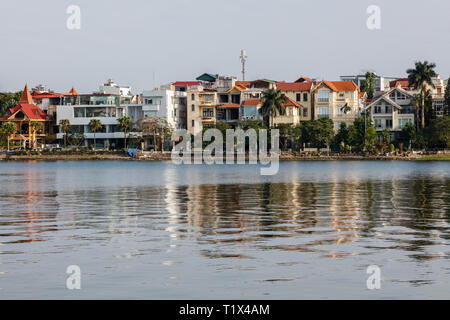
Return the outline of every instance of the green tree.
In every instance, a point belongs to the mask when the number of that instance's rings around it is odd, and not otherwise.
[[[15,124],[13,122],[9,122],[3,122],[0,128],[0,131],[2,135],[6,136],[7,142],[7,149],[8,151],[10,147],[9,143],[11,136],[12,135],[16,132],[17,128]]]
[[[262,92],[262,105],[261,110],[266,123],[267,127],[270,127],[271,122],[273,126],[273,120],[274,116],[279,115],[285,115],[285,108],[283,104],[285,98],[281,92],[273,88]]]
[[[346,114],[350,111],[351,111],[351,107],[347,105],[349,104],[348,103],[344,103],[346,104],[340,108],[343,113]]]
[[[71,124],[69,120],[67,119],[61,119],[59,123],[59,127],[64,133],[64,146],[66,149],[67,145],[67,137],[70,130]]]
[[[102,128],[102,124],[100,120],[98,119],[91,119],[89,123],[90,130],[94,133],[94,151],[96,148],[96,132]]]
[[[347,126],[346,122],[341,122],[340,125],[338,132],[335,136],[334,140],[334,144],[340,148],[345,149],[345,145],[349,145],[349,129]]]
[[[428,147],[433,148],[440,148],[444,149],[450,147],[450,116],[445,116],[432,120],[428,129],[425,135],[428,142]]]
[[[122,116],[116,121],[118,121],[118,125],[124,133],[124,148],[127,149],[127,134],[132,128],[132,121],[131,117],[126,116]]]
[[[449,79],[447,81],[447,85],[445,90],[444,99],[444,115],[450,115],[450,76]]]
[[[409,148],[411,148],[416,139],[416,127],[414,124],[410,123],[407,123],[402,129],[400,133],[400,140],[408,144]]]
[[[416,61],[414,69],[407,69],[408,79],[409,85],[416,89],[416,90],[420,88],[421,96],[420,108],[421,112],[421,128],[425,128],[425,100],[426,92],[429,86],[434,87],[432,79],[436,74],[434,70],[436,64],[425,61],[424,62]]]
[[[317,120],[310,120],[303,123],[301,136],[304,143],[309,143],[316,147],[320,150],[320,148],[330,145],[334,137],[334,128],[333,121],[328,118],[321,118]]]
[[[371,72],[366,72],[365,77],[365,79],[361,81],[361,86],[360,90],[367,93],[367,97],[370,99],[372,99],[374,95],[375,89],[376,74]]]
[[[18,92],[12,93],[0,93],[0,115],[4,115],[7,109],[14,107],[19,103],[20,98],[22,94],[22,90]]]
[[[352,147],[358,151],[368,150],[369,149],[373,150],[376,142],[376,131],[372,124],[370,117],[370,114],[366,114],[366,119],[364,119],[364,115],[359,117],[355,119],[353,124],[348,127],[348,137],[349,143]]]
[[[383,137],[383,141],[388,147],[391,143],[391,132],[389,128],[385,128],[381,133],[382,139]]]

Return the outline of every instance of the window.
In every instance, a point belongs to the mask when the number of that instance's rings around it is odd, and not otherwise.
[[[195,94],[191,94],[191,100],[195,100]]]
[[[195,111],[195,106],[193,103],[191,106],[191,111],[195,112],[193,111]]]
[[[203,109],[203,117],[213,117],[213,109],[211,108],[207,108]]]
[[[219,98],[221,103],[228,103],[229,101],[229,96],[225,94],[224,95],[220,95]]]
[[[145,104],[153,104],[153,100],[151,99],[145,99]]]
[[[308,109],[307,108],[303,108],[303,117],[307,117],[308,115]]]
[[[381,123],[381,119],[375,119],[374,122],[375,128],[380,128],[382,127]]]
[[[232,103],[239,104],[240,104],[240,95],[233,95],[231,96],[232,100]]]
[[[296,101],[299,102],[301,101],[301,94],[297,93],[299,94],[296,94]]]
[[[303,100],[304,102],[308,101],[308,94],[307,93],[303,93]]]
[[[318,101],[321,102],[329,102],[329,90],[325,89],[322,89],[318,91]]]
[[[398,125],[400,129],[401,129],[407,125],[407,124],[412,123],[412,119],[398,119]]]
[[[75,107],[74,110],[74,116],[75,118],[86,117],[86,108],[82,107]]]
[[[392,119],[386,119],[386,128],[392,128]]]
[[[319,106],[318,111],[318,116],[321,117],[328,117],[329,113],[329,107],[327,106]]]
[[[193,128],[195,125],[195,121],[193,119],[191,123],[192,125]]]
[[[381,106],[375,106],[374,114],[375,113],[381,113]]]
[[[392,107],[390,106],[385,106],[385,113],[392,113]]]

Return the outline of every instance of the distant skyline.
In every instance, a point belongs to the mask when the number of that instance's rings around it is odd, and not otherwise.
[[[134,94],[169,82],[191,80],[205,72],[241,78],[240,49],[247,51],[247,80],[266,78],[282,81],[294,81],[300,76],[338,81],[340,75],[360,74],[367,70],[375,71],[378,75],[405,77],[407,68],[412,68],[417,60],[427,60],[437,64],[436,72],[446,79],[450,76],[450,23],[448,17],[450,1],[386,0],[309,1],[299,0],[235,0],[219,1],[215,0],[127,1],[107,0],[32,1],[19,0],[11,1],[5,0],[0,2],[0,40],[2,44],[0,52],[0,91],[21,91],[26,83],[31,87],[42,84],[57,92],[68,92],[72,86],[82,93],[93,92],[110,77],[118,84],[131,86]],[[381,8],[381,30],[370,30],[365,26],[368,15],[365,11],[370,4]],[[81,10],[81,30],[70,30],[65,26],[69,15],[65,12],[69,5],[78,5]]]

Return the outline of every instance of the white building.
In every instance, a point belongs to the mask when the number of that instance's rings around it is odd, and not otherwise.
[[[375,81],[375,91],[386,91],[390,89],[390,81],[399,79],[396,77],[385,77],[377,75],[376,74]],[[340,76],[341,80],[344,81],[352,81],[361,88],[362,81],[366,80],[366,79],[365,75],[352,75],[348,76]]]
[[[144,91],[142,95],[142,112],[144,117],[146,116],[157,117],[165,120],[172,129],[181,129],[186,128],[186,99],[187,95],[186,91],[176,90],[174,84],[167,84],[153,90]]]
[[[80,137],[84,136],[84,146],[93,145],[94,133],[90,130],[89,123],[92,119],[101,120],[102,128],[95,133],[96,143],[98,147],[113,148],[122,148],[124,141],[124,134],[119,127],[117,120],[123,116],[128,115],[128,110],[132,105],[129,97],[121,97],[117,95],[95,93],[93,94],[78,95],[77,97],[64,98],[63,103],[56,106],[56,123],[59,124],[62,119],[66,119],[70,121],[71,127],[71,134]],[[60,131],[57,135],[57,139],[64,140],[64,132]]]
[[[377,132],[380,132],[387,128],[391,131],[391,136],[395,139],[397,139],[399,133],[405,125],[410,123],[415,124],[415,108],[413,105],[413,94],[399,87],[396,87],[386,92],[379,92],[372,102],[366,107],[366,111],[370,112],[371,118],[374,126]]]

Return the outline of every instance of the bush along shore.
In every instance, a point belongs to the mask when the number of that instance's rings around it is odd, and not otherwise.
[[[171,160],[171,152],[142,152],[138,151],[135,156],[131,156],[122,150],[116,151],[67,151],[63,150],[61,151],[26,151],[6,152],[0,153],[0,160],[7,161],[53,161],[104,160],[148,161],[167,161]],[[279,154],[279,161],[310,161],[314,160],[319,161],[329,160],[333,161],[340,160],[425,160],[450,161],[450,151],[428,152],[393,152],[382,154],[343,153],[313,152],[286,152],[284,151]]]

